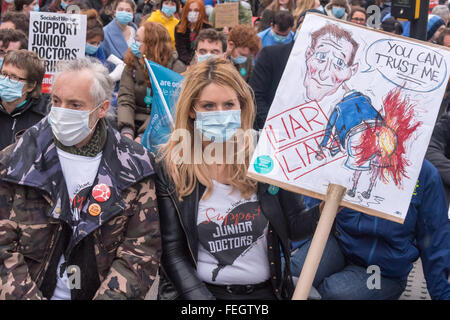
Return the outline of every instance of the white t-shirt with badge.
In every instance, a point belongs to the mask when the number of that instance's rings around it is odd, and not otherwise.
[[[101,151],[96,157],[88,157],[71,154],[57,148],[57,151],[63,174],[67,187],[68,194],[71,202],[72,213],[74,220],[79,220],[79,210],[75,207],[77,207],[75,196],[81,191],[86,188],[90,188],[95,181],[102,156]],[[62,277],[60,277],[60,267],[65,261],[64,255],[61,255],[57,270],[57,284],[51,300],[71,300],[71,295],[67,273],[65,270]]]
[[[232,192],[232,187],[213,181],[213,193],[207,200],[200,200],[199,204],[197,222],[199,241],[197,275],[201,280],[208,283],[220,285],[245,284],[254,284],[263,282],[270,278],[270,273],[267,246],[268,220],[263,214],[256,194],[245,200],[237,189]]]

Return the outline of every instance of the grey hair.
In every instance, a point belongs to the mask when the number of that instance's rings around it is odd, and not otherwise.
[[[436,5],[432,10],[432,14],[436,15],[440,17],[445,21],[443,22],[448,22],[450,17],[449,18],[450,12],[449,8],[445,5]]]
[[[114,82],[109,75],[108,69],[98,60],[94,58],[90,57],[86,57],[73,60],[67,61],[62,62],[57,65],[57,72],[54,78],[54,83],[61,74],[68,72],[79,72],[84,70],[88,70],[93,74],[92,80],[93,80],[91,88],[91,95],[94,100],[96,106],[104,101],[108,100],[109,101],[112,95],[113,90],[114,86]]]

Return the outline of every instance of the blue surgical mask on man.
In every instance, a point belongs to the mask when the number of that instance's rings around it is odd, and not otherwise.
[[[37,5],[33,6],[33,11],[38,12],[39,12],[40,9],[39,4],[35,4]]]
[[[66,9],[68,5],[66,3],[62,2],[61,3],[61,7],[63,10],[67,10]]]
[[[341,18],[345,13],[345,8],[339,7],[333,7],[332,10],[332,14],[337,18]]]
[[[235,58],[235,57],[232,56],[230,57],[233,62],[234,63],[240,65],[238,64],[242,64],[246,62],[247,61],[247,57],[243,56],[239,56]]]
[[[203,112],[195,111],[196,115],[195,128],[201,132],[203,136],[210,140],[214,142],[221,143],[227,141],[235,135],[237,129],[241,128],[241,109],[237,110],[217,111]]]
[[[163,5],[161,9],[161,12],[165,14],[165,15],[169,17],[173,15],[176,11],[176,6],[171,6]]]
[[[287,36],[282,36],[278,34],[272,29],[270,31],[271,35],[273,38],[275,42],[280,43],[284,43],[289,40],[290,36],[290,34],[286,35]]]
[[[99,48],[98,46],[95,46],[88,43],[86,43],[85,50],[86,54],[92,56],[96,54]]]
[[[141,44],[139,41],[135,41],[131,44],[130,48],[132,52],[137,58],[141,58],[142,56],[142,54],[140,50]]]
[[[117,11],[115,16],[118,22],[122,25],[126,25],[132,21],[133,19],[133,14],[129,12],[123,11]]]
[[[216,55],[209,53],[208,53],[201,55],[197,54],[197,62],[199,63],[206,60],[210,58],[212,58],[216,57]]]
[[[0,98],[5,101],[7,102],[11,102],[18,99],[22,97],[24,84],[23,82],[19,81],[12,80],[6,77],[2,76],[0,76]]]

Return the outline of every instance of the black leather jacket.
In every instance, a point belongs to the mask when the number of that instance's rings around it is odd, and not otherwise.
[[[197,214],[199,202],[205,190],[204,185],[198,184],[192,194],[179,201],[173,183],[169,178],[160,164],[153,164],[157,175],[156,182],[157,199],[160,215],[160,224],[162,240],[162,253],[160,274],[159,299],[173,299],[177,298],[190,300],[209,299],[215,299],[207,287],[196,275],[197,257],[198,253]],[[290,299],[294,289],[289,268],[290,262],[290,239],[299,240],[310,236],[314,233],[319,217],[319,210],[317,206],[307,210],[301,195],[280,189],[274,196],[268,192],[269,184],[258,183],[257,193],[263,213],[269,222],[269,231],[267,240],[271,282],[275,296],[279,299]],[[281,252],[287,258],[283,275],[281,268]]]

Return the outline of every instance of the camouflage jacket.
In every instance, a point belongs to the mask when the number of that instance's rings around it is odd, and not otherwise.
[[[93,185],[104,184],[110,187],[111,194],[108,200],[100,203],[101,213],[95,216],[89,214],[89,205],[97,203],[90,191],[81,209],[79,226],[72,237],[71,246],[73,247],[89,234],[93,235],[94,250],[99,279],[101,284],[95,295],[95,299],[143,299],[155,279],[161,255],[161,244],[158,214],[150,155],[138,144],[122,136],[118,132],[108,128],[107,138],[96,178]],[[49,124],[45,117],[40,123],[26,131],[18,142],[0,152],[0,299],[45,299],[40,289],[62,229],[63,221],[70,224],[71,214],[67,189]]]

